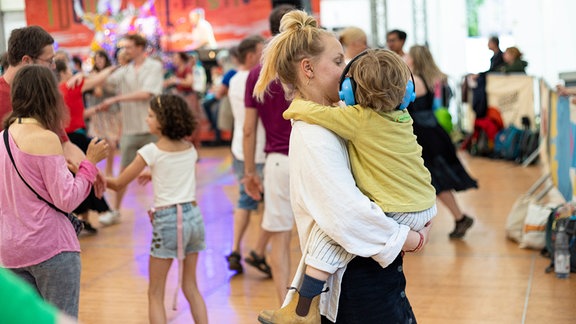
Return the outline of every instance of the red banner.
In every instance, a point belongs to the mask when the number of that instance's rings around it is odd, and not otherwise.
[[[270,0],[69,0],[26,0],[26,17],[29,25],[40,25],[53,35],[58,45],[71,51],[85,53],[99,49],[112,50],[119,38],[128,33],[142,33],[151,41],[152,45],[165,51],[193,50],[194,29],[190,13],[203,10],[205,17],[204,27],[208,23],[213,31],[217,48],[224,48],[236,44],[246,36],[254,34],[269,35],[268,17],[272,7]],[[311,0],[311,6],[315,16],[319,16],[320,0]]]

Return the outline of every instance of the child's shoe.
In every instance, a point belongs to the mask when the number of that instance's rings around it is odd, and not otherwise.
[[[228,266],[229,270],[236,271],[237,275],[243,273],[243,268],[240,262],[241,258],[241,257],[238,251],[234,251],[230,254],[226,258],[228,262]]]
[[[104,213],[99,216],[99,222],[104,226],[108,226],[120,223],[121,219],[120,218],[120,212],[117,210],[112,210]]]
[[[83,232],[92,235],[96,234],[98,233],[98,229],[97,229],[91,225],[88,221],[82,220],[83,225],[84,223],[84,227],[82,231]]]
[[[258,317],[259,322],[265,324],[317,324],[321,323],[321,317],[319,307],[319,303],[320,295],[317,295],[312,298],[308,311],[305,316],[301,316],[296,313],[296,309],[300,298],[302,298],[298,292],[292,299],[289,304],[282,308],[277,310],[265,310],[260,313]]]

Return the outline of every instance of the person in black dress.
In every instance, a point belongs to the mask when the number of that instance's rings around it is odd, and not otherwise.
[[[416,100],[408,109],[414,121],[413,128],[418,142],[422,147],[422,153],[425,165],[431,173],[432,179],[432,184],[435,188],[437,197],[451,212],[455,221],[455,229],[449,234],[449,238],[458,239],[464,237],[465,233],[473,225],[474,219],[463,213],[458,204],[454,195],[453,191],[461,191],[472,188],[478,188],[477,182],[467,173],[457,156],[455,148],[450,137],[437,121],[433,112],[434,86],[436,82],[446,82],[446,75],[441,72],[435,63],[429,50],[423,46],[412,46],[408,54],[407,62],[413,73],[416,95]]]

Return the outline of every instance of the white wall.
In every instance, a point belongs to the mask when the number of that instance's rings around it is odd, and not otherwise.
[[[415,43],[414,34],[414,28],[413,21],[412,17],[413,13],[412,1],[387,1],[387,12],[386,16],[387,20],[388,31],[396,29],[402,30],[407,33],[407,37],[404,49],[406,51]]]
[[[524,59],[528,62],[527,73],[534,76],[542,77],[551,87],[558,83],[558,73],[569,71],[576,71],[576,37],[570,27],[576,8],[576,1],[570,0],[501,0],[503,7],[498,9],[505,14],[508,20],[503,23],[502,31],[491,29],[484,32],[493,33],[503,33],[510,30],[510,35],[501,35],[500,40],[502,50],[512,46],[516,46],[524,53]],[[427,0],[428,18],[428,36],[430,48],[439,66],[447,73],[453,77],[460,77],[466,73],[487,70],[492,52],[487,49],[487,38],[467,38],[466,5],[464,0]],[[498,10],[490,8],[484,14],[500,14]],[[390,4],[397,1],[387,0]]]
[[[357,0],[353,1],[345,0],[339,0],[325,1],[326,0],[320,2],[320,21],[321,25],[331,30],[335,28],[341,28],[351,26],[355,26],[369,33],[371,29],[370,10],[370,4],[369,0]]]
[[[467,30],[466,5],[464,0],[430,0],[427,2],[428,40],[428,44],[437,64],[441,70],[453,78],[458,78],[463,75],[467,69],[467,59],[469,52],[467,44]],[[488,56],[487,61],[489,66],[490,52],[486,50]]]
[[[0,0],[0,9],[3,11],[23,11],[25,7],[25,1],[23,0]]]
[[[576,9],[576,1],[570,0],[528,0],[516,9],[516,24],[513,35],[520,50],[524,52],[525,58],[529,63],[528,70],[529,74],[543,77],[551,85],[555,85],[558,81],[558,72],[576,71],[576,36],[572,29],[572,23]]]
[[[500,32],[492,26],[484,32],[503,33],[510,30],[511,35],[501,35],[501,49],[516,45],[524,54],[524,58],[529,64],[527,70],[528,74],[544,78],[547,83],[552,86],[558,83],[558,73],[569,71],[576,71],[576,35],[571,31],[570,24],[576,11],[576,1],[570,0],[500,0],[496,1],[485,1],[491,5],[481,13],[480,20],[486,19],[486,15],[503,15],[507,17]],[[466,0],[427,0],[427,30],[429,46],[440,68],[454,78],[461,78],[465,73],[487,70],[492,52],[487,49],[487,38],[467,38]],[[370,11],[369,0],[346,1],[342,0],[321,0],[321,23],[328,27],[358,26],[370,34]],[[387,0],[387,29],[402,29],[408,33],[405,51],[414,44],[414,29],[412,15],[412,1]],[[501,2],[501,7],[493,7]]]
[[[7,43],[11,30],[17,28],[21,27],[26,26],[26,20],[24,11],[25,7],[25,3],[24,0],[0,0],[0,14],[2,15],[0,21],[0,53],[5,51],[7,47]]]

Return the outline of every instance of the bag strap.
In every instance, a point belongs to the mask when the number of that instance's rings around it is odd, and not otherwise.
[[[536,193],[540,187],[544,184],[551,178],[551,174],[547,173],[542,176],[532,185],[526,193],[527,196],[533,196],[534,194],[535,201],[539,201],[540,200],[554,187],[552,183],[548,183],[537,195]]]
[[[8,132],[8,128],[4,130],[4,136],[3,134],[4,141],[8,154],[13,165],[16,171],[20,178],[24,183],[37,197],[37,198],[46,203],[52,208],[59,212],[64,214],[64,215],[68,216],[68,213],[65,212],[60,209],[53,204],[48,201],[41,196],[28,184],[19,171],[16,165],[10,148],[9,141]]]

